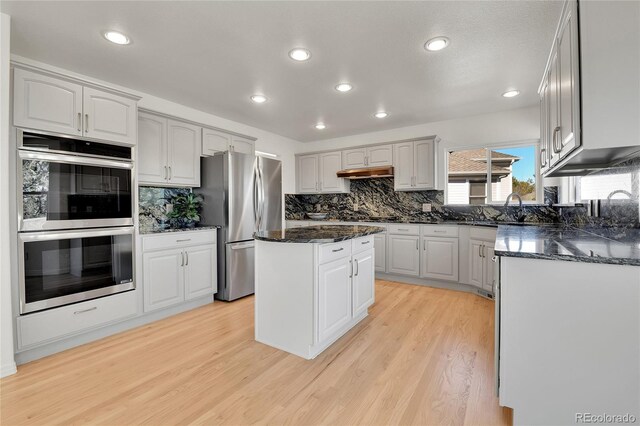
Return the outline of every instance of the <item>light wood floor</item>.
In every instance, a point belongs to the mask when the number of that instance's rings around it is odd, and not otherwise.
[[[162,425],[195,423],[236,425],[255,423],[308,425],[315,424],[438,425],[498,425],[511,423],[510,410],[500,408],[494,395],[493,380],[493,302],[466,293],[381,281],[376,283],[376,302],[367,318],[316,359],[308,361],[255,342],[253,338],[253,297],[230,303],[220,302],[20,366],[17,374],[0,381],[1,403],[0,423],[4,426],[18,424],[139,424]]]

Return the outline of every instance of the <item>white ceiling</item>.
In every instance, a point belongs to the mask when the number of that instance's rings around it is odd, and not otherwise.
[[[24,56],[167,99],[301,141],[318,140],[528,106],[537,103],[536,93],[561,7],[560,1],[300,2],[114,2],[2,1],[1,10],[12,16],[12,52]],[[108,29],[124,31],[134,42],[128,46],[116,46],[102,39],[101,31]],[[439,52],[425,52],[424,41],[441,34],[451,38],[450,46]],[[312,59],[302,64],[288,59],[287,52],[298,45],[311,50]],[[340,81],[350,81],[355,89],[348,93],[338,93],[333,87]],[[270,100],[260,106],[249,101],[250,94],[264,93]],[[522,95],[509,99],[500,96],[508,88],[518,88]],[[390,113],[383,121],[371,115],[381,108]],[[313,127],[320,120],[328,126],[321,132]]]

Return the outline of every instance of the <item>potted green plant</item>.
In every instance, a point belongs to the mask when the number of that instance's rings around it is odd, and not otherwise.
[[[167,218],[174,220],[178,227],[194,227],[200,220],[200,213],[203,200],[201,196],[189,192],[187,195],[179,195],[172,199],[173,209],[167,213]]]

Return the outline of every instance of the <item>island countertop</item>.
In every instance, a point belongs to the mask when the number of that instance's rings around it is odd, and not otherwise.
[[[254,237],[256,240],[287,243],[329,243],[342,241],[379,233],[385,231],[384,228],[375,226],[357,225],[319,225],[317,226],[312,226],[269,231],[262,231],[255,233]]]
[[[560,225],[539,227],[533,226],[502,226],[498,226],[495,248],[495,254],[501,256],[597,263],[640,266],[640,229],[636,228],[573,227]]]

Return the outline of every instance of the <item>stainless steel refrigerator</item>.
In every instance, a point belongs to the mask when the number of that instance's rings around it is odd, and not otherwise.
[[[223,226],[218,233],[218,288],[217,299],[231,301],[254,293],[254,249],[253,234],[258,230],[280,229],[282,225],[282,191],[281,162],[273,159],[232,152],[227,152],[201,158],[201,186],[193,191],[203,196],[204,200],[200,223]]]

